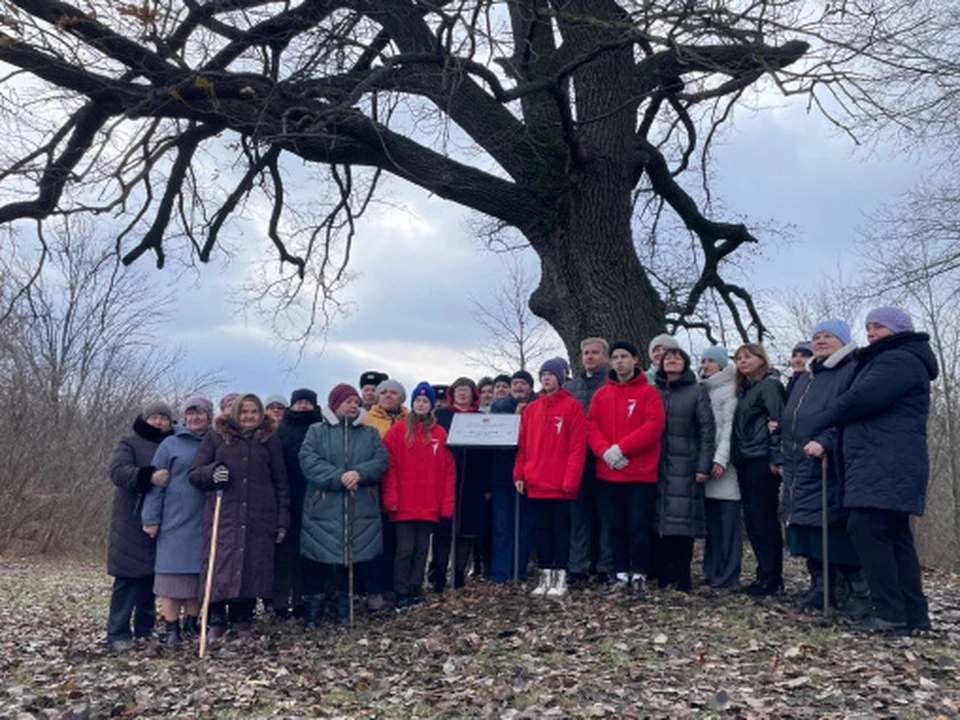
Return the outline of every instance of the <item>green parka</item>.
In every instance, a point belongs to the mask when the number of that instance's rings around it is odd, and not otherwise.
[[[346,492],[340,480],[345,471],[354,470],[360,474],[360,481],[353,498],[353,561],[357,563],[371,560],[382,552],[382,538],[380,496],[380,483],[388,467],[388,455],[375,428],[363,425],[364,413],[352,423],[346,423],[327,408],[323,408],[323,422],[311,425],[300,449],[300,465],[307,484],[303,510],[301,536],[301,555],[315,562],[345,566],[350,507],[350,493]]]

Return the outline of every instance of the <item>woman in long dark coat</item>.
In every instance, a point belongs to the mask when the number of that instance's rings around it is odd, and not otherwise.
[[[664,404],[665,425],[661,440],[657,487],[657,530],[660,537],[663,557],[659,582],[660,588],[674,583],[677,590],[688,592],[692,589],[691,567],[694,538],[706,536],[704,484],[710,479],[715,448],[715,422],[707,389],[701,386],[691,368],[689,356],[680,348],[670,348],[662,355],[660,368],[656,375],[656,384]]]
[[[108,550],[108,573],[114,577],[107,632],[108,642],[112,650],[119,651],[132,648],[131,614],[134,622],[134,635],[139,638],[152,637],[156,621],[155,602],[152,590],[155,558],[155,544],[153,539],[143,532],[140,515],[144,494],[150,489],[155,468],[152,464],[154,454],[160,442],[172,433],[172,412],[167,404],[152,402],[134,422],[134,433],[122,439],[111,456],[109,467],[110,478],[115,486]]]
[[[209,492],[204,511],[204,577],[209,561],[215,502],[214,489],[223,491],[208,622],[212,639],[223,636],[229,622],[239,637],[251,636],[253,615],[257,598],[269,599],[272,594],[275,544],[282,541],[289,527],[289,492],[281,442],[275,435],[272,421],[265,416],[263,404],[255,394],[244,394],[230,405],[230,415],[221,415],[215,422],[216,432],[209,432],[204,436],[189,474],[190,483]]]

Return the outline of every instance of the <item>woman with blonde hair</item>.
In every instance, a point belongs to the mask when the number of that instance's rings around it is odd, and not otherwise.
[[[762,345],[749,342],[738,348],[734,356],[736,367],[735,390],[738,401],[733,422],[732,451],[741,492],[744,518],[748,538],[757,560],[756,580],[743,591],[752,596],[772,596],[782,587],[783,543],[778,514],[780,476],[775,472],[774,463],[778,450],[776,432],[771,432],[772,423],[778,422],[784,406],[785,391],[775,370],[771,369],[768,357]]]

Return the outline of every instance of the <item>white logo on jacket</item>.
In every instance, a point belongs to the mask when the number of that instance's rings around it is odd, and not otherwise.
[[[631,417],[637,403],[637,399],[628,399],[628,417]]]
[[[432,439],[433,453],[435,457],[437,453],[439,446],[439,440],[437,439]]]
[[[556,422],[556,426],[555,424],[558,436],[561,432],[563,421],[563,416],[555,416],[554,419]]]

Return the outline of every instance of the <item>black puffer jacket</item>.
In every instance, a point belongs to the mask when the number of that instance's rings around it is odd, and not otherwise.
[[[764,377],[757,381],[743,381],[738,388],[738,403],[734,417],[732,441],[732,453],[734,462],[741,462],[746,460],[764,458],[773,463],[779,451],[779,441],[775,434],[771,435],[768,429],[768,420],[779,421],[784,406],[785,392],[776,372],[771,369]]]
[[[665,427],[662,435],[657,486],[657,531],[661,535],[703,537],[706,531],[704,504],[704,484],[696,482],[696,473],[710,474],[715,450],[715,421],[707,389],[699,384],[693,371],[688,368],[677,380],[669,383],[661,369],[656,376],[656,384],[664,404],[665,414]]]
[[[813,360],[808,369],[797,381],[789,397],[779,424],[781,448],[776,464],[783,468],[784,485],[782,503],[783,521],[789,525],[822,526],[822,460],[805,455],[804,446],[811,441],[816,441],[826,449],[827,457],[828,526],[836,526],[845,523],[846,515],[842,507],[840,471],[839,435],[837,427],[815,428],[816,418],[831,406],[850,385],[856,364],[855,343],[850,343],[824,360]]]
[[[144,577],[154,574],[155,556],[155,541],[143,532],[140,514],[144,494],[150,489],[152,475],[155,469],[151,463],[159,443],[173,433],[156,429],[138,416],[133,426],[134,434],[124,438],[119,442],[110,459],[109,470],[111,480],[116,487],[113,501],[108,551],[108,573],[115,577]]]

